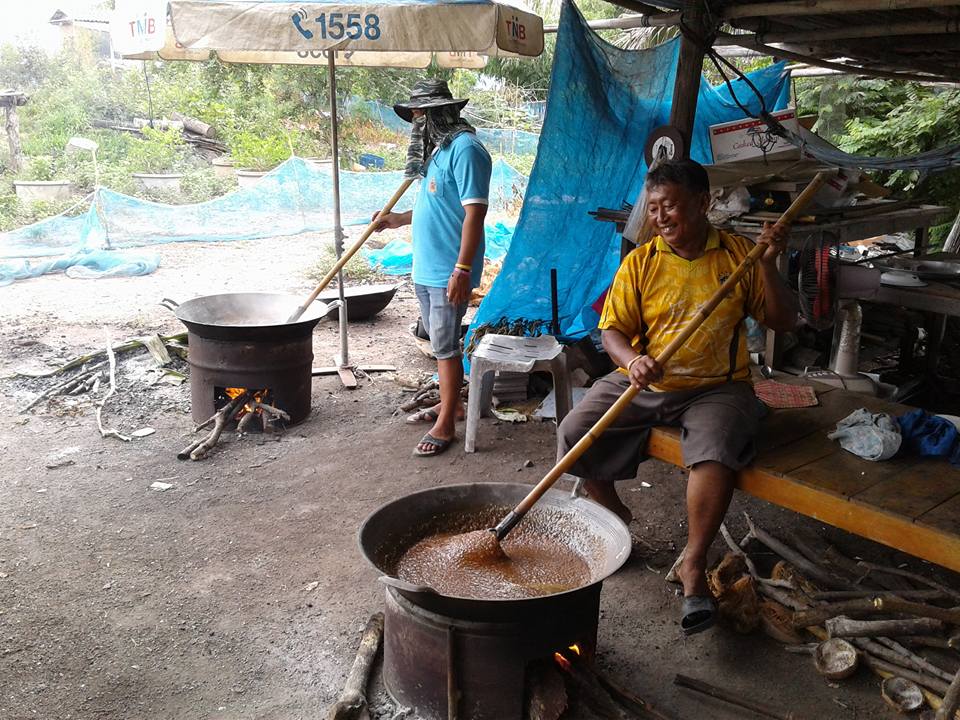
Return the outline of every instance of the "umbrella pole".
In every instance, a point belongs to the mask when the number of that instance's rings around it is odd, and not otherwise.
[[[341,225],[340,191],[339,178],[338,123],[337,113],[335,51],[331,50],[328,54],[328,67],[330,86],[331,128],[332,132],[331,149],[333,160],[333,184],[335,251],[339,262],[343,253],[343,233]],[[349,363],[347,333],[347,311],[342,272],[342,267],[337,273],[341,306],[339,310],[339,323],[341,347],[339,356],[335,358],[335,367],[313,368],[312,375],[317,376],[337,373],[345,387],[354,388],[358,385],[354,369]],[[391,365],[362,365],[357,368],[363,373],[378,372],[392,372],[397,369]],[[409,185],[409,181],[404,182],[384,209],[390,210]],[[312,302],[321,289],[331,278],[325,277],[308,302]],[[372,223],[366,234],[350,250],[351,254],[357,250],[371,231]],[[298,310],[298,314],[303,312],[305,305]]]
[[[339,260],[343,253],[343,232],[341,224],[341,216],[339,170],[338,126],[335,51],[331,49],[328,53],[328,65],[330,96],[331,126],[331,140],[333,192],[334,235],[336,256]],[[336,362],[342,382],[349,387],[356,387],[356,379],[349,365],[347,325],[347,312],[342,269],[337,273],[340,305],[339,317],[340,352]]]

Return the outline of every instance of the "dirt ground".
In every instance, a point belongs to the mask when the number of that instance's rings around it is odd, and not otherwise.
[[[383,607],[383,590],[357,548],[356,531],[363,519],[381,504],[415,490],[452,482],[537,482],[554,457],[554,427],[551,423],[482,424],[477,454],[464,455],[461,444],[443,457],[425,461],[410,454],[423,428],[408,427],[394,411],[403,394],[394,374],[371,374],[353,391],[344,390],[336,377],[315,377],[311,418],[276,439],[237,439],[231,433],[205,462],[177,461],[176,453],[191,437],[188,385],[167,385],[143,352],[120,361],[119,394],[105,404],[104,423],[128,433],[148,426],[157,432],[130,442],[100,438],[90,401],[68,397],[16,412],[52,380],[0,380],[10,411],[0,416],[0,713],[3,720],[89,718],[248,718],[288,720],[319,717],[340,692],[367,617]],[[753,715],[675,689],[671,680],[679,671],[811,718],[894,718],[880,697],[877,681],[864,671],[838,686],[819,678],[807,657],[790,654],[761,634],[742,636],[723,626],[686,640],[678,630],[679,597],[662,578],[684,540],[683,473],[653,460],[622,491],[638,519],[631,528],[637,539],[628,565],[604,583],[598,663],[613,679],[678,718],[741,718]],[[304,272],[329,238],[319,235],[214,245],[187,244],[163,247],[161,269],[148,277],[89,281],[49,276],[0,288],[0,375],[53,365],[128,337],[183,329],[156,301],[238,289],[308,292],[311,285]],[[411,287],[404,285],[391,305],[375,320],[350,327],[351,357],[359,363],[394,364],[407,378],[432,368],[407,337],[405,326],[417,316]],[[956,585],[956,578],[913,559],[747,497],[737,496],[728,519],[735,536],[744,533],[743,510],[780,538],[800,533],[837,543],[846,553],[930,573]],[[335,323],[325,322],[315,332],[315,365],[328,364],[339,343]],[[376,674],[371,693],[376,718],[395,716]],[[579,705],[566,718],[594,717]],[[164,492],[149,489],[158,480],[174,486]]]

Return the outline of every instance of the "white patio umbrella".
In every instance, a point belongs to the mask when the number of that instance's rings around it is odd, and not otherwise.
[[[373,223],[344,254],[340,210],[336,66],[427,67],[433,59],[442,67],[483,67],[487,57],[535,57],[543,51],[543,25],[540,16],[493,0],[393,0],[341,2],[334,0],[291,2],[283,0],[169,0],[169,12],[173,35],[142,49],[156,51],[161,59],[198,59],[197,53],[215,51],[222,61],[235,63],[326,64],[329,70],[332,137],[335,244],[339,260],[291,320],[303,312],[335,275],[340,276],[340,294],[343,301],[342,267],[373,232]],[[338,366],[349,367],[345,309],[340,310],[341,351]],[[413,181],[405,180],[383,210],[389,211]],[[159,0],[125,0],[134,4]]]

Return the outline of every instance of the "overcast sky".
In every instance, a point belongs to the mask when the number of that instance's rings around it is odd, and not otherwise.
[[[61,9],[71,15],[98,5],[90,0],[31,0],[27,2],[10,2],[10,0],[0,0],[4,6],[2,12],[3,20],[0,24],[0,44],[21,40],[46,47],[49,43],[53,28],[46,23],[56,10]]]

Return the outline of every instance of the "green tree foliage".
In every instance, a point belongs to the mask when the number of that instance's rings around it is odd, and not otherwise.
[[[960,90],[875,79],[864,80],[843,76],[838,78],[797,83],[797,99],[801,113],[815,112],[820,116],[814,130],[849,153],[878,157],[907,156],[960,143]],[[920,199],[952,207],[955,214],[960,206],[960,169],[951,169],[943,172],[924,174],[916,170],[900,170],[874,174],[878,179],[904,197]],[[944,238],[949,226],[939,226],[931,233],[934,245]]]
[[[51,60],[41,49],[32,46],[18,45],[5,45],[0,48],[0,88],[7,88],[30,93],[40,86],[50,74]]]

